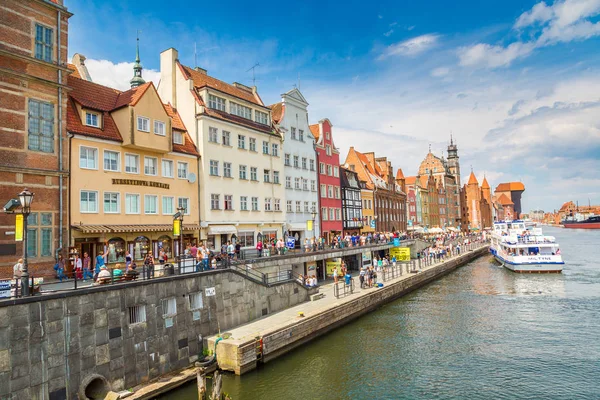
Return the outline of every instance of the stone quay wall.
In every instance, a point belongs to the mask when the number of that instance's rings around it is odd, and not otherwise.
[[[219,270],[210,272],[155,279],[17,299],[0,301],[0,399],[40,399],[59,400],[85,398],[94,390],[126,390],[167,373],[189,366],[203,350],[203,338],[306,301],[316,289],[307,289],[295,282],[289,282],[268,286],[257,284],[229,270]]]

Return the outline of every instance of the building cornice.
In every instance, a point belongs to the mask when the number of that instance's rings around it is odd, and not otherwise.
[[[10,172],[28,174],[32,174],[52,176],[68,176],[70,171],[63,171],[44,169],[30,168],[16,167],[10,166],[0,165],[0,172]]]
[[[241,127],[249,130],[253,132],[259,133],[264,135],[278,139],[282,142],[284,141],[282,137],[271,132],[267,132],[258,130],[248,126],[247,125],[237,124],[227,121],[223,119],[214,117],[203,113],[196,114],[196,118],[200,120],[204,118],[219,122],[232,127],[237,128]]]
[[[21,73],[8,69],[4,68],[0,68],[0,73],[4,73],[8,74],[27,80],[31,80],[35,81],[55,87],[64,89],[65,90],[71,90],[67,85],[59,84],[53,81],[48,80],[31,75]]]

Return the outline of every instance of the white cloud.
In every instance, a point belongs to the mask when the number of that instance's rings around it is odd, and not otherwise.
[[[430,75],[433,77],[441,78],[446,76],[449,74],[450,70],[448,67],[439,67],[432,70],[431,69]]]
[[[465,66],[494,68],[508,66],[515,60],[529,56],[535,49],[552,45],[557,43],[588,39],[592,37],[600,35],[600,22],[594,22],[590,20],[600,14],[600,0],[557,0],[550,7],[544,2],[537,3],[529,10],[520,15],[513,26],[514,30],[527,30],[533,39],[522,41],[516,41],[506,45],[493,45],[482,43],[460,48],[458,52],[460,65]]]
[[[85,63],[92,79],[96,83],[120,90],[126,90],[130,88],[129,82],[133,76],[133,67],[134,63],[128,62],[114,63],[107,60],[86,59]],[[142,76],[146,81],[153,81],[155,86],[157,86],[160,79],[160,72],[155,70],[147,69],[143,69]]]
[[[441,35],[433,34],[426,34],[424,35],[418,36],[404,41],[393,44],[387,47],[378,59],[384,59],[391,56],[415,56],[429,50],[437,44]]]

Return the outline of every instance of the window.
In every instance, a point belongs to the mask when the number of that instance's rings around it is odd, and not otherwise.
[[[202,292],[196,292],[198,293],[193,293],[189,295],[188,300],[189,298],[189,302],[190,310],[198,310],[203,308],[203,305]],[[198,318],[194,319],[199,319],[200,317],[198,313]]]
[[[244,211],[248,211],[248,200],[247,196],[241,196],[240,199],[240,210]]]
[[[49,227],[52,225],[52,213],[40,213],[35,212],[30,214],[27,219],[28,226],[27,233],[28,237],[27,250],[27,255],[30,257],[38,257],[38,250],[40,250],[40,256],[52,256],[52,228]],[[40,242],[38,248],[38,237],[40,237]],[[42,216],[38,222],[38,215]],[[43,226],[48,226],[47,228]]]
[[[267,125],[268,125],[268,114],[260,111],[255,111],[255,121],[262,124]]]
[[[252,211],[258,211],[258,197],[253,197],[251,198],[252,206]]]
[[[304,131],[302,130],[297,131],[299,132],[299,139],[300,141],[304,141]]]
[[[311,171],[315,171],[315,161],[314,159],[310,159],[309,162],[310,169]]]
[[[327,197],[327,191],[326,186],[325,184],[321,184],[320,186],[321,196],[323,198]]]
[[[230,132],[226,131],[222,131],[222,144],[226,146],[230,146]]]
[[[173,178],[174,169],[172,160],[162,159],[162,176],[168,178]]]
[[[28,149],[48,153],[54,153],[54,106],[53,104],[30,99],[28,103]]]
[[[291,157],[289,153],[288,155],[287,152],[284,156],[284,164],[285,166],[289,166],[291,165],[290,160]]]
[[[140,195],[138,194],[126,194],[126,199],[125,197],[126,205],[126,214],[139,214],[140,212]]]
[[[272,145],[272,156],[274,156],[278,157],[279,155],[278,156],[278,151],[279,149],[278,144],[274,143]]]
[[[281,211],[281,204],[280,199],[274,199],[274,211],[278,212]]]
[[[220,195],[218,194],[211,194],[211,210],[219,210],[220,208]]]
[[[232,195],[224,195],[224,209],[227,210],[233,210],[233,204]]]
[[[156,176],[157,174],[157,158],[149,157],[145,157],[144,161],[145,175]]]
[[[231,163],[229,162],[225,162],[223,163],[224,171],[224,175],[222,176],[230,178],[232,177],[232,170]]]
[[[334,198],[333,187],[332,185],[328,185],[328,198]]]
[[[213,127],[209,127],[209,142],[218,143],[218,129]]]
[[[330,208],[329,211],[329,220],[335,220],[335,210],[334,208]]]
[[[296,129],[295,127],[291,127],[291,138],[294,140],[298,139],[297,138],[296,133]]]
[[[340,188],[337,186],[335,186],[334,189],[335,197],[336,199],[340,199]]]
[[[88,191],[82,190],[80,193],[80,213],[98,213],[98,191]]]
[[[295,186],[294,184],[294,188],[297,190],[300,190],[300,181],[301,183],[300,179],[302,178],[296,177],[294,180]]]
[[[339,177],[339,168],[336,166],[334,166],[333,169],[333,176],[335,177]]]
[[[85,169],[97,169],[97,149],[93,148],[86,147],[80,146],[80,168]]]
[[[137,306],[128,307],[129,315],[129,323],[132,324],[142,323],[146,322],[146,310],[145,305],[135,305]]]
[[[42,257],[47,256],[52,256],[52,228],[41,228],[41,255]]]
[[[308,201],[304,201],[304,212],[307,213],[309,212],[309,203]]]
[[[293,156],[293,160],[294,166],[295,168],[299,168],[299,156]]]
[[[104,170],[107,171],[119,171],[120,163],[119,157],[121,153],[112,151],[105,150],[104,153]]]
[[[36,23],[35,51],[35,58],[45,61],[50,62],[52,61],[53,51],[53,29],[44,26]]]
[[[302,169],[305,169],[306,171],[307,167],[307,159],[306,157],[302,157]]]
[[[275,184],[279,184],[280,182],[280,178],[279,171],[273,171],[273,183]]]
[[[209,94],[208,98],[209,108],[216,109],[222,111],[226,111],[226,106],[225,99],[216,96],[211,94]]]
[[[189,198],[179,197],[178,200],[178,207],[184,209],[184,213],[185,215],[189,215],[190,213]]]
[[[219,176],[219,162],[215,160],[210,160],[210,169],[209,171],[210,175],[215,176]]]
[[[131,173],[138,174],[139,172],[139,155],[129,154],[125,153],[125,172],[127,173]]]
[[[326,154],[329,156],[333,155],[332,154],[331,146],[330,145],[326,145]]]
[[[330,133],[328,132],[326,132],[326,139],[329,140],[330,138]]]
[[[238,235],[237,242],[243,247],[253,247],[255,246],[254,239],[254,231],[248,231],[246,232],[239,232]]]
[[[328,219],[328,214],[327,209],[326,207],[322,207],[321,213],[322,219],[323,221],[327,221]]]
[[[291,213],[292,211],[292,202],[291,200],[287,200],[286,203],[286,212]]]
[[[311,210],[313,211],[317,211],[316,204],[317,206],[317,203],[313,201],[312,204],[312,206]]]
[[[104,195],[104,213],[119,213],[120,203],[119,199],[120,195],[118,192],[105,192]]]
[[[328,176],[332,176],[333,174],[333,172],[332,165],[327,165],[327,174]]]
[[[315,192],[316,190],[316,182],[315,180],[311,180],[311,191]]]
[[[154,132],[156,135],[165,136],[166,134],[166,126],[165,122],[156,120],[154,122]]]
[[[264,181],[265,183],[269,183],[270,181],[270,170],[266,169],[264,171]]]
[[[155,195],[145,195],[144,198],[144,213],[147,214],[157,214],[158,212],[158,197]]]
[[[230,102],[230,113],[247,119],[252,119],[252,109],[248,107],[232,102]]]
[[[320,174],[325,174],[325,164],[323,163],[319,163],[320,167]]]
[[[98,114],[89,112],[86,112],[86,125],[94,127],[99,127]]]
[[[256,149],[256,138],[249,138],[249,150],[254,152],[258,151]]]
[[[291,190],[291,178],[290,176],[286,176],[286,188],[290,188]]]
[[[177,163],[178,167],[178,178],[183,179],[187,179],[188,177],[188,163],[186,162],[179,162]]]
[[[272,199],[270,198],[265,198],[264,209],[266,211],[272,211]]]
[[[172,298],[163,299],[162,298],[161,303],[163,314],[163,318],[177,315],[176,297],[170,297]]]
[[[341,220],[341,209],[337,208],[336,207],[335,212],[336,220]]]
[[[295,209],[297,213],[300,213],[301,211],[301,201],[296,201],[295,204]]]
[[[263,141],[263,147],[262,145],[263,153],[264,154],[268,155],[269,153],[269,143],[267,141]]]
[[[183,145],[184,143],[183,136],[182,132],[177,131],[173,131],[173,143]]]
[[[139,131],[148,132],[150,131],[149,125],[150,121],[150,119],[145,117],[139,116],[137,118],[137,128]]]
[[[239,179],[246,180],[247,180],[247,166],[243,165],[240,165],[239,168]]]
[[[308,189],[308,180],[303,178],[302,179],[302,186],[303,190],[307,191]]]
[[[168,196],[163,196],[162,201],[162,213],[166,215],[171,215],[175,213],[174,204],[174,197]]]
[[[245,149],[245,141],[246,137],[243,135],[238,135],[238,148],[241,149]]]
[[[250,180],[253,181],[258,181],[257,174],[257,168],[255,167],[251,167],[250,170]]]

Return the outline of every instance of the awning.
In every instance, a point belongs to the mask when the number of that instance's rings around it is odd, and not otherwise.
[[[306,229],[307,225],[305,222],[297,222],[293,223],[289,223],[287,224],[287,228],[288,230],[299,231],[297,230],[302,231]]]
[[[101,225],[85,225],[81,224],[83,225],[72,225],[72,228],[80,231],[83,233],[107,233],[111,232],[110,229],[105,226]]]
[[[127,233],[150,232],[172,231],[174,227],[170,224],[151,224],[147,225],[73,225],[72,228],[79,230],[83,233]],[[197,224],[184,224],[183,229],[184,231],[195,230],[199,230],[200,226]]]
[[[233,225],[209,225],[208,233],[209,235],[226,234],[236,234],[237,230],[235,226]]]

